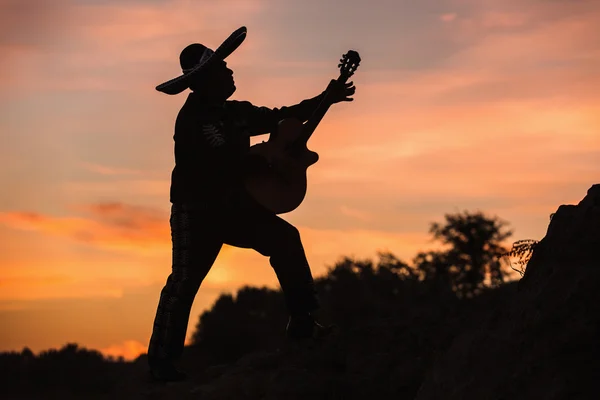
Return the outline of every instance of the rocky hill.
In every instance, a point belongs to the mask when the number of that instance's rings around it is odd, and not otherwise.
[[[449,399],[596,399],[600,397],[600,262],[600,185],[593,185],[579,205],[561,205],[553,216],[545,236],[536,246],[517,291],[502,308],[497,309],[476,329],[465,332],[458,337],[429,373],[418,394],[417,400]]]

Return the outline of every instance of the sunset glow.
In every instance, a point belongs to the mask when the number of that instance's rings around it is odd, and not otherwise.
[[[214,48],[240,25],[248,27],[247,41],[226,61],[234,71],[238,89],[233,98],[271,107],[294,104],[321,92],[338,73],[337,61],[349,48],[359,51],[363,62],[352,79],[357,86],[355,101],[332,106],[308,144],[321,158],[308,172],[308,195],[302,206],[284,217],[299,228],[314,275],[319,277],[342,256],[374,257],[378,250],[389,250],[408,263],[417,252],[435,247],[427,233],[430,222],[441,221],[446,212],[481,210],[510,222],[514,239],[543,238],[550,215],[560,204],[577,203],[600,176],[600,3],[582,1],[500,0],[345,1],[340,1],[242,0],[199,1],[185,0],[56,0],[0,1],[0,150],[2,195],[0,199],[0,351],[19,350],[26,346],[35,352],[72,342],[117,357],[133,358],[146,351],[159,294],[171,268],[169,183],[173,162],[173,125],[186,94],[170,96],[157,92],[154,86],[180,74],[178,55],[187,44],[198,42]],[[222,292],[234,293],[242,285],[279,287],[267,259],[254,252],[225,246],[197,295],[190,322],[189,337],[202,311],[210,307]]]

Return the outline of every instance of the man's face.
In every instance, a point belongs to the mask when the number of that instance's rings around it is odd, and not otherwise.
[[[227,100],[236,90],[235,83],[233,77],[233,71],[227,67],[227,63],[224,61],[216,61],[202,77],[202,82],[198,86],[197,90],[201,91],[205,95],[220,100]]]

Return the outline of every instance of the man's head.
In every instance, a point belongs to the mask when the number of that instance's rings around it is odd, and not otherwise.
[[[190,89],[205,98],[216,102],[225,101],[236,91],[236,87],[233,77],[233,71],[228,67],[226,62],[222,60],[215,60],[210,66],[192,78],[190,85]]]

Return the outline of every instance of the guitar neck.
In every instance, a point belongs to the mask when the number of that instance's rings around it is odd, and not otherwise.
[[[324,116],[327,112],[332,104],[331,99],[330,91],[326,91],[324,97],[316,109],[306,122],[305,122],[302,135],[298,139],[299,144],[306,144],[314,132]],[[340,75],[337,80],[338,82],[343,83],[347,82],[348,77]]]

